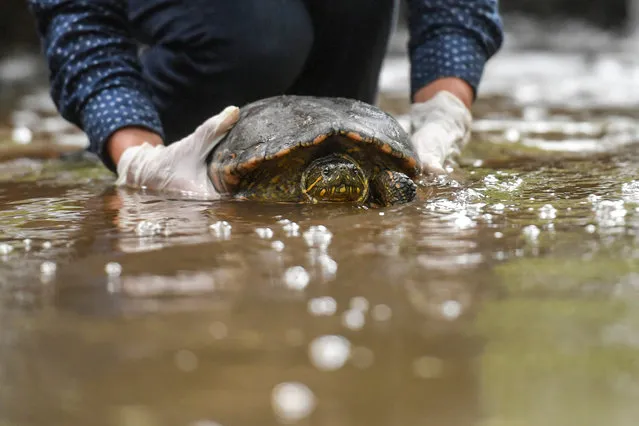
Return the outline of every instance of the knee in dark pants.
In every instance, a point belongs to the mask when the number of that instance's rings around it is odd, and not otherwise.
[[[236,103],[283,92],[291,85],[302,71],[313,42],[313,31],[310,19],[298,0],[278,2],[290,6],[283,10],[273,5],[270,0],[261,0],[257,2],[247,2],[242,6],[219,6],[214,13],[204,14],[194,19],[193,13],[179,15],[171,22],[164,21],[152,47],[145,52],[142,61],[155,92],[169,104],[172,97],[211,96],[224,99]]]

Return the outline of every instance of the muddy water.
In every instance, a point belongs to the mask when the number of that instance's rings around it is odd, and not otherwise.
[[[487,74],[487,95],[477,103],[475,136],[452,179],[424,182],[420,199],[411,205],[371,210],[344,207],[275,205],[234,202],[201,203],[112,188],[113,177],[95,162],[76,158],[44,160],[6,159],[0,170],[0,425],[236,426],[245,425],[436,425],[440,426],[635,425],[639,412],[635,401],[639,394],[639,156],[636,152],[634,110],[613,100],[595,110],[573,96],[542,103],[553,92],[531,77],[504,79],[511,56],[505,56],[500,68]],[[401,117],[405,105],[391,92],[384,94],[383,103]],[[584,66],[583,87],[596,91]],[[547,83],[558,83],[557,73],[547,69]]]

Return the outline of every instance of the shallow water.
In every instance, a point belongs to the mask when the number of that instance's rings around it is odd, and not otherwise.
[[[475,136],[452,179],[427,182],[419,200],[407,206],[369,210],[341,207],[186,201],[112,188],[113,176],[88,159],[17,159],[7,154],[0,171],[0,425],[218,426],[295,424],[312,425],[564,426],[569,425],[635,425],[638,414],[639,378],[639,165],[634,109],[609,98],[595,109],[570,97],[541,102],[545,95],[516,97],[514,89],[534,81],[539,92],[554,74],[547,67],[547,80],[522,77],[506,66],[514,56],[504,55],[503,67],[486,75],[487,94],[476,105]],[[405,105],[388,86],[381,102],[401,118]],[[587,84],[590,68],[577,77],[594,98],[599,92]],[[22,152],[34,142],[21,140],[3,153]],[[40,120],[18,113],[24,127]],[[557,56],[537,56],[537,66]]]

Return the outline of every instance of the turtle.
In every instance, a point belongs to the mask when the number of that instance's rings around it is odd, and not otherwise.
[[[354,99],[339,97],[325,97],[294,95],[279,95],[254,101],[240,108],[240,119],[207,157],[207,173],[214,187],[224,197],[245,200],[302,203],[351,203],[357,205],[376,205],[387,206],[406,203],[415,199],[417,186],[414,180],[421,172],[417,156],[406,131],[394,117],[374,105]]]

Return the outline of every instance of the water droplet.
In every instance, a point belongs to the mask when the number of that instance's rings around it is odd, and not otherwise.
[[[284,280],[287,286],[292,289],[297,290],[302,290],[307,287],[310,280],[308,272],[301,266],[295,266],[287,269],[284,275]]]
[[[596,230],[596,226],[592,224],[589,224],[585,226],[585,228],[586,232],[591,234],[595,232]]]
[[[18,127],[13,129],[12,134],[12,139],[15,143],[22,144],[27,144],[31,142],[33,138],[33,133],[29,128],[25,127]]]
[[[311,315],[316,316],[330,316],[335,314],[337,309],[337,302],[331,297],[322,297],[310,299],[308,303],[308,310]]]
[[[387,305],[383,304],[379,304],[374,306],[371,312],[371,316],[377,321],[386,321],[390,320],[392,316],[392,312],[391,308]]]
[[[343,326],[352,330],[356,331],[362,329],[365,324],[365,317],[363,311],[353,309],[349,309],[343,313],[342,318],[342,322]]]
[[[136,226],[135,230],[135,234],[140,237],[148,237],[161,234],[162,230],[162,225],[156,221],[148,220],[141,220]]]
[[[185,372],[192,372],[198,368],[198,361],[197,357],[193,352],[186,350],[181,350],[176,353],[175,358],[175,362],[178,369]]]
[[[228,330],[227,326],[223,322],[217,321],[212,323],[211,323],[209,327],[209,332],[214,339],[220,340],[225,338],[228,334]]]
[[[508,129],[504,132],[504,137],[506,141],[513,143],[519,142],[521,138],[521,134],[520,133],[517,129],[512,128]]]
[[[522,231],[523,234],[526,239],[532,242],[537,241],[540,234],[540,232],[539,228],[535,225],[528,225],[523,228]]]
[[[276,240],[271,243],[271,247],[276,251],[278,252],[282,252],[285,247],[284,243],[282,241]]]
[[[321,225],[311,226],[303,235],[306,242],[309,247],[320,248],[318,249],[325,250],[329,246],[332,239],[332,234],[325,226]]]
[[[273,389],[271,399],[272,407],[277,417],[283,420],[290,421],[299,421],[309,416],[314,410],[316,406],[316,398],[310,388],[302,383],[298,382],[286,382],[276,385]]]
[[[556,214],[557,210],[551,205],[549,204],[545,204],[545,205],[539,208],[539,217],[542,219],[552,219],[556,218]]]
[[[462,305],[457,301],[453,300],[449,300],[442,303],[441,308],[442,315],[446,318],[450,320],[455,319],[459,317],[462,311]]]
[[[298,224],[287,219],[284,219],[277,222],[283,224],[283,229],[288,237],[295,237],[299,236],[299,228],[300,228]]]
[[[57,267],[56,263],[50,261],[46,261],[42,263],[40,268],[41,274],[48,275],[50,275],[55,274]]]
[[[502,203],[498,203],[492,206],[492,208],[493,210],[498,211],[502,211],[504,210],[506,206]]]
[[[269,228],[257,228],[255,231],[260,238],[265,239],[271,239],[273,236],[273,231]]]
[[[504,234],[501,232],[495,232],[494,235],[494,237],[498,239],[503,238]]]
[[[44,243],[43,241],[42,248],[45,249],[50,249],[52,247],[52,243],[49,241],[45,241]]]
[[[213,232],[217,239],[226,240],[230,239],[232,227],[227,221],[218,221],[208,227],[213,231]]]
[[[28,238],[23,240],[24,248],[25,251],[29,251],[31,249],[32,241],[32,240]]]
[[[333,335],[325,335],[314,339],[309,345],[309,356],[314,366],[318,369],[324,371],[333,371],[337,370],[343,366],[349,358],[351,347],[350,341],[343,336]]]
[[[0,255],[6,255],[12,252],[13,251],[13,247],[10,245],[6,243],[0,243]]]
[[[359,296],[358,297],[354,297],[350,299],[350,308],[354,310],[358,310],[364,313],[368,311],[369,307],[369,303],[367,299],[363,297]]]
[[[383,212],[379,212],[379,216],[383,216],[386,214]]]
[[[106,274],[111,277],[118,277],[121,275],[122,271],[122,267],[119,263],[115,262],[110,262],[106,264],[105,269]]]

